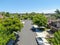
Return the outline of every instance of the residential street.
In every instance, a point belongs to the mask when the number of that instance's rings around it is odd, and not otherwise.
[[[25,23],[23,28],[19,34],[20,38],[19,36],[19,41],[16,43],[19,45],[37,45],[35,38],[36,37],[36,33],[31,31],[32,25],[31,23],[33,23],[29,20],[25,20]]]

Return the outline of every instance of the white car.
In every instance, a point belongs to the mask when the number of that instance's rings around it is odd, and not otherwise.
[[[44,45],[43,39],[40,37],[36,37],[36,42],[37,40],[38,45]]]
[[[26,23],[22,21],[23,25],[24,24]]]
[[[26,23],[22,20],[19,20],[24,24]]]
[[[39,45],[50,45],[46,39],[42,37],[38,37],[37,35],[36,40],[38,44]]]

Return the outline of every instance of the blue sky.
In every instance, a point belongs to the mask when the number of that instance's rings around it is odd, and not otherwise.
[[[21,12],[19,13],[28,12],[41,12],[50,13],[48,12],[52,13],[51,12],[53,13],[56,9],[60,9],[60,0],[0,0],[0,13],[1,11],[12,12]]]

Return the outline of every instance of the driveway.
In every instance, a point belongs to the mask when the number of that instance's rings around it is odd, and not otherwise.
[[[36,33],[31,31],[32,26],[31,22],[32,24],[32,21],[28,20],[23,21],[25,22],[23,29],[22,29],[20,33],[19,31],[19,37],[20,35],[19,42],[18,40],[17,45],[37,45],[35,38],[36,37]]]

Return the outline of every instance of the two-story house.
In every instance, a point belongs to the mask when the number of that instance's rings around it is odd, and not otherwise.
[[[47,25],[51,28],[51,30],[54,32],[60,30],[60,19],[55,20],[51,21],[52,22]]]

